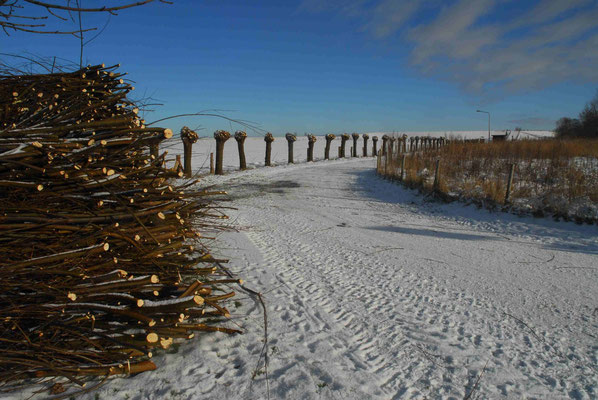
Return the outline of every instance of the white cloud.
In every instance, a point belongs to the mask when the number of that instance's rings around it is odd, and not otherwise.
[[[598,82],[598,2],[594,0],[539,0],[529,11],[500,19],[496,17],[501,7],[517,5],[516,0],[460,0],[449,3],[433,0],[349,0],[341,2],[334,0],[306,0],[304,4],[313,3],[312,11],[336,11],[362,21],[363,28],[377,40],[407,42],[412,49],[409,57],[410,65],[422,73],[437,76],[456,82],[469,92],[484,94],[490,89],[495,96],[499,91],[514,92],[543,88],[562,81]]]

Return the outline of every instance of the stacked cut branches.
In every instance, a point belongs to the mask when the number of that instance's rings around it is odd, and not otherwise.
[[[209,252],[200,236],[218,229],[220,219],[225,218],[212,198],[220,193],[190,190],[192,181],[176,187],[169,179],[175,174],[164,167],[164,154],[157,158],[149,154],[148,145],[172,137],[171,130],[145,126],[126,95],[132,88],[114,68],[101,65],[70,73],[0,77],[0,285],[0,383],[9,386],[24,379],[51,381],[59,377],[81,385],[90,377],[135,373],[157,368],[150,360],[154,348],[166,348],[177,338],[191,338],[196,331],[237,332],[221,326],[229,314],[222,302],[235,294],[226,287],[234,281],[220,273],[217,260]]]

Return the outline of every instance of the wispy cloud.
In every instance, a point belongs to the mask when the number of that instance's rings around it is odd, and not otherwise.
[[[397,41],[410,44],[409,62],[411,66],[421,72],[456,82],[465,90],[476,94],[496,96],[500,92],[511,93],[544,88],[558,82],[598,82],[598,0],[539,0],[530,7],[521,7],[517,0],[460,0],[449,2],[430,0],[348,0],[344,1],[328,0],[305,0],[303,8],[316,12],[338,12],[350,17],[360,19],[364,30],[377,40]],[[500,12],[504,7],[511,12]]]

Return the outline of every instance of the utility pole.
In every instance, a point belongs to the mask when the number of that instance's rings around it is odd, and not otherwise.
[[[476,112],[483,113],[489,114],[488,115],[488,142],[490,142],[490,113],[486,111],[480,110],[476,110]]]

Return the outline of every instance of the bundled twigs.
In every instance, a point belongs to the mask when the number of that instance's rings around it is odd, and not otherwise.
[[[82,386],[89,377],[137,373],[157,368],[150,360],[155,348],[168,348],[176,338],[190,338],[197,332],[219,331],[233,333],[238,331],[211,324],[228,318],[229,313],[221,303],[235,294],[224,286],[234,281],[227,276],[222,280],[218,260],[209,253],[197,229],[207,232],[218,229],[218,221],[225,217],[213,202],[212,196],[223,193],[188,190],[189,184],[177,186],[170,182],[173,172],[164,168],[164,153],[158,157],[148,154],[149,146],[173,135],[168,129],[146,127],[125,95],[132,89],[113,68],[100,65],[69,73],[23,76],[0,77],[0,269],[0,384],[5,385],[25,379],[64,379]]]

